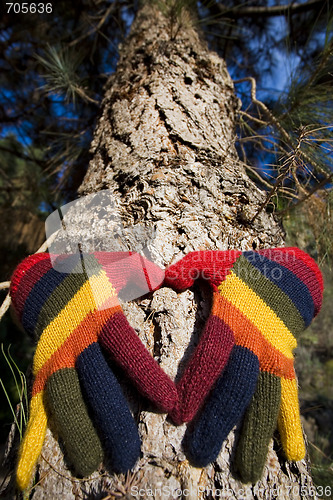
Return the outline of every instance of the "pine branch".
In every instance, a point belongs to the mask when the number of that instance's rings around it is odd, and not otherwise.
[[[290,144],[291,138],[287,131],[283,127],[277,119],[263,102],[257,99],[256,94],[256,80],[252,77],[247,77],[234,81],[234,83],[239,83],[247,81],[251,82],[251,98],[252,102],[258,106],[263,112],[267,117],[267,125],[271,124],[276,127],[276,128],[280,134],[281,138],[286,144]],[[326,175],[327,172],[305,152],[299,149],[299,154],[308,162],[314,166],[320,173]]]
[[[291,207],[289,206],[283,210],[276,213],[280,217],[286,214],[290,209],[291,208],[295,208],[306,201],[316,192],[325,187],[328,183],[332,181],[333,177],[333,173],[324,178],[318,185],[317,185],[312,188],[304,197],[297,200]]]
[[[117,6],[117,2],[113,2],[105,12],[99,21],[97,25],[92,28],[91,30],[86,33],[84,33],[80,36],[71,42],[69,44],[70,47],[76,45],[93,34],[99,31],[108,18],[116,8]]]
[[[223,15],[227,14],[229,18],[256,17],[260,16],[263,17],[273,17],[287,15],[288,16],[318,9],[320,6],[324,6],[327,2],[324,0],[310,0],[304,3],[298,3],[292,2],[286,5],[266,6],[236,6],[231,8],[217,2],[212,2],[212,0],[203,0],[202,4],[210,10],[212,14],[218,14]]]
[[[45,161],[41,160],[37,159],[39,158],[32,157],[26,154],[22,153],[16,149],[15,151],[10,148],[7,147],[2,144],[0,144],[0,150],[3,151],[23,160],[33,162],[42,167],[45,167]]]
[[[46,71],[44,75],[43,75],[47,82],[43,87],[48,93],[57,93],[64,94],[68,102],[71,100],[75,105],[75,96],[77,95],[85,101],[98,105],[100,105],[98,101],[88,96],[84,89],[80,78],[77,71],[84,58],[84,54],[73,50],[69,51],[68,47],[64,48],[56,48],[58,47],[48,45],[47,49],[45,52],[45,58],[37,54],[35,56],[38,62],[43,66]]]
[[[302,143],[305,143],[309,134],[330,127],[324,126],[316,129],[308,130],[306,126],[301,129],[296,146],[290,135],[268,108],[263,102],[257,99],[256,92],[256,80],[250,76],[234,81],[235,84],[247,81],[251,82],[251,100],[264,114],[266,120],[260,119],[255,117],[253,121],[261,125],[268,126],[270,125],[275,127],[279,133],[281,142],[285,144],[291,151],[284,151],[284,160],[280,170],[264,201],[259,207],[251,222],[253,222],[262,211],[277,194],[287,176],[291,174],[298,189],[298,193],[303,193],[302,202],[306,200],[323,185],[327,184],[333,176],[333,174],[328,175],[325,169],[320,165],[301,148]],[[322,175],[324,175],[324,179],[308,193],[304,184],[300,182],[297,174],[297,170],[301,164],[305,168],[307,162],[311,165]],[[251,120],[252,116],[245,112],[240,111],[240,115]],[[253,135],[247,138],[243,138],[243,140],[253,140],[257,138]],[[279,146],[280,151],[284,150],[283,146]],[[265,150],[264,146],[261,143],[261,149]],[[301,201],[298,195],[297,201]],[[326,137],[323,141],[327,141]]]

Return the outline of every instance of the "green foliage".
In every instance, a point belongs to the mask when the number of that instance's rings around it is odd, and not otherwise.
[[[6,397],[14,421],[18,429],[21,440],[23,437],[23,432],[28,420],[27,410],[28,406],[28,401],[26,377],[23,372],[19,369],[10,352],[10,344],[8,347],[6,355],[3,344],[1,344],[1,353],[10,371],[16,392],[16,400],[14,404],[6,388],[7,385],[8,388],[8,382],[6,379],[6,387],[1,378],[0,379],[0,385],[2,388]],[[16,411],[15,407],[18,402],[19,406],[19,411]]]
[[[175,39],[181,30],[182,26],[199,22],[198,21],[197,10],[197,0],[152,0],[148,3],[154,3],[156,6],[168,21],[168,28],[170,39],[171,41]]]
[[[33,354],[33,348],[26,335],[21,332],[13,323],[9,315],[7,315],[1,320],[0,327],[0,340],[1,344],[0,357],[0,420],[2,424],[0,427],[0,442],[4,442],[8,435],[13,420],[21,432],[27,421],[27,387],[24,373],[31,362]],[[21,410],[18,414],[16,410],[19,403]],[[1,294],[1,303],[3,299],[3,294]],[[11,344],[7,343],[9,337]],[[10,331],[10,337],[7,336]]]
[[[309,449],[313,479],[318,487],[333,486],[333,435],[331,423],[333,418],[333,388],[332,384],[333,370],[333,310],[331,305],[333,300],[332,247],[326,249],[321,244],[320,234],[326,227],[329,231],[329,225],[321,216],[318,206],[325,210],[326,206],[324,202],[317,199],[317,208],[302,205],[288,214],[285,220],[285,228],[287,232],[287,245],[296,245],[307,251],[319,262],[324,279],[324,294],[323,305],[319,315],[307,330],[303,332],[298,340],[299,347],[296,352],[296,370],[298,375],[299,389],[299,394],[301,402],[301,412],[305,420],[305,429],[309,442]]]
[[[38,163],[53,190],[61,185],[62,196],[72,199],[85,174],[89,161],[89,149],[97,113],[96,102],[100,102],[104,93],[103,86],[109,73],[115,68],[118,52],[118,44],[123,38],[128,26],[125,19],[133,12],[133,7],[124,5],[121,1],[102,0],[97,3],[93,0],[72,3],[64,0],[58,0],[54,6],[52,14],[15,14],[12,9],[9,14],[3,14],[8,7],[4,6],[0,22],[0,124],[3,128],[3,136],[8,134],[8,130],[17,137],[22,144],[29,144],[29,148],[42,152]]]
[[[277,118],[285,130],[289,131],[291,137],[295,144],[299,136],[302,141],[301,147],[306,154],[312,176],[321,176],[324,172],[331,173],[333,148],[332,140],[333,118],[332,74],[333,70],[333,42],[327,33],[326,42],[321,52],[311,61],[311,65],[301,65],[296,71],[287,93],[282,94],[274,110]],[[332,21],[330,21],[328,29],[330,30]]]
[[[240,112],[239,123],[239,151],[248,167],[249,175],[269,193],[260,210],[268,208],[283,215],[295,205],[307,202],[310,196],[326,187],[330,189],[333,173],[332,165],[333,149],[333,141],[332,137],[333,123],[332,75],[333,67],[332,9],[327,3],[327,10],[318,5],[319,11],[305,10],[300,16],[292,16],[288,19],[289,31],[274,45],[279,48],[280,57],[285,52],[287,66],[288,59],[299,61],[284,91],[277,98],[266,91],[265,102],[259,99],[260,74],[255,86],[252,82],[251,102],[245,94],[244,107]],[[295,22],[299,33],[303,24],[305,28],[302,37],[302,44],[298,44],[294,36]],[[237,89],[241,88],[247,78],[236,81]],[[309,24],[309,19],[313,19],[313,25]]]
[[[314,228],[316,239],[320,254],[328,261],[331,271],[333,264],[333,222],[332,218],[333,210],[333,193],[331,189],[326,195],[325,200],[326,201],[322,215],[321,219],[315,223],[314,219],[316,214],[313,214],[312,225]]]
[[[42,202],[47,203],[50,198],[50,183],[41,166],[43,154],[41,150],[35,147],[25,147],[17,139],[14,135],[9,135],[0,141],[0,209],[6,207],[11,207],[15,209],[23,209],[35,213],[40,213],[40,205]]]
[[[197,4],[196,0],[153,0],[153,1],[162,13],[168,18],[172,17],[179,20],[181,19],[181,15],[185,9],[192,9],[196,10]]]
[[[19,135],[29,136],[33,147],[42,151],[41,167],[63,194],[72,199],[81,182],[89,162],[89,148],[96,117],[96,104],[100,103],[104,93],[103,86],[108,76],[115,68],[118,56],[118,43],[122,41],[140,3],[129,0],[89,0],[72,4],[59,0],[51,15],[6,15],[0,21],[0,102],[4,107],[0,121],[18,127]],[[266,115],[267,127],[261,127],[241,116],[240,145],[248,160],[263,153],[263,162],[272,164],[271,179],[257,169],[255,179],[262,186],[271,185],[285,163],[285,156],[291,154],[295,161],[291,162],[279,194],[289,202],[301,199],[293,174],[293,170],[301,185],[311,190],[316,181],[321,182],[325,172],[330,171],[330,157],[331,151],[330,128],[332,109],[330,98],[331,50],[331,2],[327,0],[314,8],[305,6],[302,12],[292,11],[293,3],[285,14],[286,30],[277,37],[274,22],[274,4],[267,6],[262,1],[246,3],[233,0],[225,0],[222,4],[216,0],[152,0],[169,20],[170,40],[175,39],[181,32],[181,26],[189,22],[197,24],[204,30],[210,44],[227,61],[229,69],[235,77],[254,76],[259,86],[263,80],[274,68],[275,54],[298,54],[302,62],[290,88],[278,102],[266,93],[265,100],[286,131],[288,138],[282,136]],[[242,95],[245,111],[249,103],[249,92]],[[261,112],[253,109],[253,115],[260,118]],[[274,155],[273,159],[266,157],[267,149]],[[326,29],[326,41],[322,41],[322,34]]]
[[[333,486],[333,458],[330,452],[330,443],[332,437],[330,431],[320,431],[318,430],[314,432],[313,440],[309,442],[309,451],[311,463],[311,468],[313,480],[318,489],[318,498],[332,498],[333,494],[332,484]],[[327,401],[321,401],[322,407],[323,409],[327,405]],[[321,488],[323,488],[323,491],[321,495]],[[331,412],[332,410],[332,402],[331,404]],[[326,489],[326,495],[325,492],[325,487]]]
[[[297,206],[284,217],[284,224],[288,237],[288,241],[292,244],[303,248],[315,257],[321,265],[326,265],[330,272],[333,268],[333,222],[332,218],[333,202],[333,194],[332,190],[318,192],[305,203]]]
[[[46,92],[57,93],[64,94],[67,101],[75,104],[77,97],[97,104],[99,103],[86,94],[84,88],[84,82],[80,77],[78,71],[84,59],[84,53],[76,50],[73,47],[71,50],[66,47],[60,48],[48,45],[44,57],[37,54],[36,57],[45,70],[44,77],[47,83],[43,87]]]

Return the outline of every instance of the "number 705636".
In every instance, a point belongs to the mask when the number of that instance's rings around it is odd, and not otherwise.
[[[22,14],[30,13],[31,14],[36,14],[34,13],[41,14],[45,13],[49,14],[52,13],[53,8],[52,3],[19,3],[15,2],[17,3],[6,3],[7,9],[7,13],[13,12],[17,14],[21,13]]]

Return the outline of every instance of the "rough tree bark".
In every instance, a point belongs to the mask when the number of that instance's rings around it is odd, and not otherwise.
[[[146,2],[140,9],[125,43],[120,49],[120,59],[116,71],[108,81],[100,117],[92,145],[93,157],[80,191],[82,196],[107,188],[112,190],[125,226],[143,225],[156,228],[155,246],[165,266],[190,251],[201,249],[247,249],[283,246],[283,231],[274,216],[264,211],[252,220],[265,196],[247,176],[235,150],[235,120],[239,104],[224,61],[208,49],[197,28],[195,14],[184,11],[176,18],[156,7],[154,2]],[[230,464],[235,435],[231,433],[216,462],[203,469],[193,468],[186,459],[181,444],[186,425],[175,427],[166,417],[143,405],[136,395],[127,388],[133,411],[136,417],[142,438],[142,456],[133,473],[134,484],[146,490],[145,499],[152,491],[164,488],[165,494],[156,493],[153,498],[176,498],[180,491],[187,489],[184,498],[214,498],[214,493],[228,499],[254,499],[275,498],[273,489],[280,488],[279,498],[303,498],[300,488],[312,486],[307,460],[291,465],[274,451],[272,442],[262,480],[255,485],[245,487],[233,476]],[[188,291],[178,294],[164,287],[150,297],[127,304],[125,313],[141,339],[170,376],[177,377],[197,340],[208,313],[210,301],[208,291]],[[107,469],[96,472],[89,480],[79,481],[72,477],[64,462],[58,443],[49,430],[38,468],[38,483],[31,492],[32,499],[113,498],[111,491],[120,493],[124,477],[115,478]],[[86,239],[103,236],[92,216],[86,213]],[[127,485],[127,498],[132,498]]]

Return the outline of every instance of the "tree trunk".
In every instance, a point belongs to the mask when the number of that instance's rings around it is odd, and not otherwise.
[[[283,230],[273,215],[263,211],[254,218],[265,197],[248,177],[235,149],[235,119],[239,105],[224,61],[209,49],[200,34],[195,15],[185,11],[172,15],[164,5],[158,9],[155,2],[146,2],[139,10],[126,42],[120,49],[120,59],[116,71],[108,81],[100,117],[91,148],[93,157],[79,194],[86,195],[106,188],[111,189],[125,226],[150,227],[156,230],[155,248],[159,256],[159,264],[168,265],[192,250],[237,248],[242,250],[283,246]],[[273,450],[273,440],[262,480],[253,486],[245,486],[231,474],[230,461],[235,435],[231,432],[216,462],[203,469],[194,468],[188,462],[180,446],[187,425],[177,427],[163,415],[146,406],[124,383],[142,437],[142,457],[127,481],[106,471],[97,471],[90,480],[75,480],[64,465],[62,454],[57,442],[49,430],[38,468],[38,483],[32,491],[32,499],[113,498],[112,491],[119,495],[124,487],[130,499],[131,487],[129,481],[142,492],[141,498],[199,498],[258,499],[275,498],[274,493],[279,488],[278,498],[308,498],[301,494],[301,487],[309,488],[312,484],[307,461],[289,464]],[[210,300],[208,291],[186,291],[180,294],[163,287],[148,298],[127,303],[125,310],[129,321],[165,371],[173,378],[179,377],[181,368],[196,344],[210,307]],[[103,239],[103,234],[88,211],[84,221],[90,237]]]

